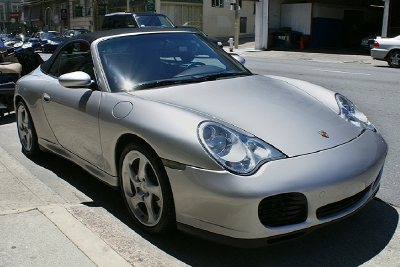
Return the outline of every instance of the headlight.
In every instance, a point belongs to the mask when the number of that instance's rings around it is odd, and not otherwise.
[[[375,126],[370,123],[365,115],[348,99],[342,95],[340,94],[336,94],[336,100],[340,110],[340,117],[352,124],[355,127],[361,131],[366,130],[376,131]]]
[[[236,174],[247,175],[252,173],[262,164],[266,162],[284,158],[286,157],[285,155],[270,145],[257,138],[244,133],[237,131],[215,122],[205,121],[200,124],[198,128],[198,135],[200,142],[209,155],[226,169]]]
[[[220,41],[218,41],[217,44],[218,46],[222,46],[222,42]]]
[[[54,42],[56,41],[48,40],[48,44],[52,45],[56,45],[58,43]]]

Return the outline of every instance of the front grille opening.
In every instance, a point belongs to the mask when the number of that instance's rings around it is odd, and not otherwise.
[[[308,212],[308,204],[305,195],[298,193],[285,193],[276,195],[264,198],[259,204],[258,209],[258,215],[261,223],[266,226],[273,227],[283,226],[301,223],[307,220]]]
[[[362,199],[365,194],[370,190],[371,186],[372,185],[370,185],[362,191],[350,197],[337,202],[332,203],[319,208],[317,210],[316,214],[318,219],[321,219],[328,216],[336,214],[352,206],[356,203],[361,199]]]

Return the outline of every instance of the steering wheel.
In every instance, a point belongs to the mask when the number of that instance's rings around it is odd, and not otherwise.
[[[205,63],[199,62],[195,62],[188,64],[189,65],[185,68],[188,69],[189,69],[196,66],[201,66],[205,65]]]

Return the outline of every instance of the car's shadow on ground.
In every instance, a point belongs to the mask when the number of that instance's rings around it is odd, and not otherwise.
[[[395,232],[399,221],[399,215],[394,208],[376,198],[353,216],[319,229],[304,237],[278,244],[254,249],[242,249],[214,243],[185,234],[177,232],[164,236],[154,236],[146,234],[135,225],[130,217],[122,199],[121,193],[104,184],[84,171],[76,165],[68,161],[50,154],[44,154],[41,158],[33,159],[35,163],[53,172],[59,177],[92,199],[92,203],[82,203],[88,206],[102,207],[122,222],[153,244],[172,256],[192,266],[339,266],[358,266],[373,258],[387,246]]]

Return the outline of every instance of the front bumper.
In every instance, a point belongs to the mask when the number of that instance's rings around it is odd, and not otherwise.
[[[378,189],[383,166],[387,152],[387,144],[380,135],[370,131],[366,131],[359,137],[346,144],[327,150],[316,153],[270,162],[262,166],[257,173],[251,176],[237,176],[225,171],[211,171],[192,167],[188,167],[183,171],[166,168],[171,184],[174,197],[177,221],[181,225],[236,239],[249,240],[285,235],[321,225],[344,217],[356,211],[372,198]],[[293,223],[266,225],[260,222],[260,203],[272,196],[278,196],[290,193],[302,195],[306,198],[306,212],[304,220]],[[343,200],[351,199],[350,205],[342,205]],[[333,205],[333,213],[329,211]]]

